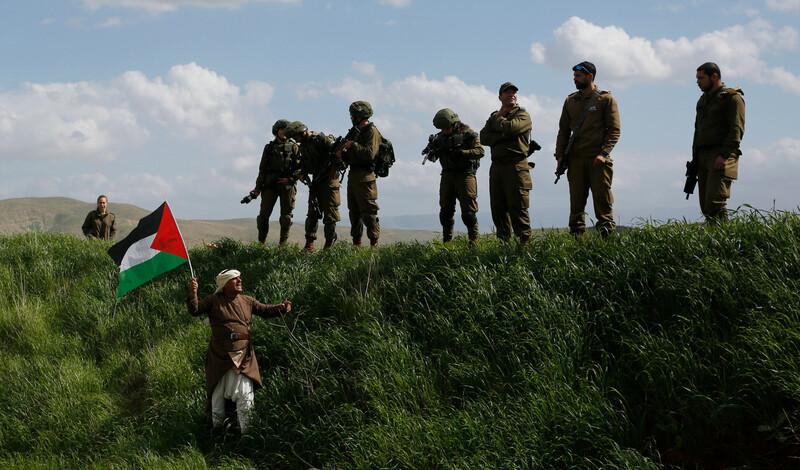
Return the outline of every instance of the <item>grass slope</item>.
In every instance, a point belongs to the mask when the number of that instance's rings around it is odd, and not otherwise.
[[[104,251],[110,245],[61,234],[23,234],[0,238],[0,468],[604,468],[725,467],[788,468],[800,455],[795,425],[800,421],[800,244],[800,217],[796,214],[751,212],[719,228],[679,224],[640,227],[604,242],[593,236],[581,241],[551,232],[525,250],[488,238],[472,251],[461,238],[449,249],[437,243],[396,244],[376,250],[337,246],[330,253],[304,254],[297,249],[277,250],[222,239],[216,248],[191,250],[203,295],[213,292],[213,276],[226,266],[242,270],[245,292],[271,304],[289,298],[295,309],[286,319],[254,320],[253,337],[265,387],[257,393],[252,429],[240,439],[229,433],[212,435],[202,415],[204,400],[203,360],[210,331],[204,322],[185,313],[188,270],[181,267],[115,301],[116,268]]]

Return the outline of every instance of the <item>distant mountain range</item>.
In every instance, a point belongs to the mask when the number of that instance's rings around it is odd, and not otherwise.
[[[81,226],[88,212],[96,208],[95,204],[62,197],[52,197],[38,198],[31,197],[0,200],[0,235],[7,235],[32,231],[69,233],[82,237]],[[244,242],[256,241],[257,237],[255,218],[242,218],[223,220],[188,220],[178,219],[179,226],[187,244],[191,246],[215,241],[225,237]],[[403,241],[429,241],[441,236],[438,232],[431,230],[410,230],[398,229],[396,223],[382,219],[381,243],[385,244]],[[115,214],[118,230],[117,241],[126,236],[149,211],[131,204],[112,203],[109,210]],[[303,224],[295,222],[292,228],[289,243],[305,243]],[[279,226],[277,221],[270,222],[269,243],[277,243],[279,235]],[[340,241],[350,242],[349,227],[339,224],[337,232]],[[431,222],[426,220],[421,223],[410,220],[405,220],[411,227],[417,227]],[[437,216],[430,217],[438,224]],[[323,238],[320,226],[319,237]]]

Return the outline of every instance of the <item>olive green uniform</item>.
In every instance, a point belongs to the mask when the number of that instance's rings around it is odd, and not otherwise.
[[[482,144],[491,148],[491,160],[489,188],[492,217],[498,239],[508,241],[513,231],[518,238],[529,238],[531,234],[530,219],[528,211],[532,185],[529,165],[527,159],[532,124],[530,115],[523,107],[515,106],[506,117],[500,117],[496,111],[491,114],[480,133],[480,140]]]
[[[96,209],[88,213],[82,226],[82,233],[88,238],[96,238],[109,240],[113,240],[117,231],[115,219],[115,214],[108,212],[102,214]]]
[[[296,184],[300,174],[299,148],[296,144],[288,140],[283,143],[274,140],[265,146],[260,163],[258,176],[256,182],[256,188],[260,193],[261,199],[260,212],[257,218],[257,224],[259,241],[266,239],[269,229],[269,218],[276,202],[280,199],[280,238],[288,238],[291,225],[294,206],[296,197]],[[288,184],[277,184],[277,178],[287,178]]]
[[[596,228],[606,234],[613,232],[616,227],[613,217],[613,196],[611,189],[613,174],[613,161],[607,157],[603,165],[593,165],[597,155],[609,155],[620,138],[620,120],[617,102],[609,91],[600,91],[600,95],[588,111],[569,152],[569,164],[567,174],[570,193],[570,206],[569,227],[572,234],[580,234],[585,233],[585,210],[586,202],[591,190],[596,220]],[[586,97],[579,91],[568,96],[563,106],[560,120],[555,153],[556,158],[563,158],[572,132],[577,125],[590,97]]]
[[[442,236],[445,241],[452,240],[454,233],[454,217],[456,200],[460,205],[462,220],[468,231],[468,236],[471,241],[477,239],[479,232],[477,216],[478,207],[477,198],[477,186],[475,173],[479,165],[479,159],[485,155],[485,151],[482,146],[478,134],[466,125],[459,122],[454,124],[453,133],[449,135],[439,132],[434,139],[434,147],[440,156],[439,161],[442,168],[439,192],[440,212],[439,216],[442,227]]]
[[[330,159],[333,158],[330,154],[331,147],[334,141],[332,137],[319,133],[311,132],[311,136],[300,144],[301,157],[303,173],[307,176],[313,177],[309,187],[309,197],[308,210],[305,225],[305,234],[307,239],[316,239],[318,227],[318,209],[322,214],[325,240],[336,240],[336,223],[341,220],[339,212],[340,198],[340,183],[334,170],[338,169],[335,164],[325,175],[321,174],[326,168]]]
[[[350,167],[347,188],[347,196],[349,216],[351,227],[351,235],[354,240],[361,240],[365,225],[369,240],[377,240],[380,235],[380,229],[378,215],[379,207],[377,203],[378,193],[374,171],[375,165],[374,161],[381,143],[381,134],[372,123],[362,127],[355,141],[346,154],[346,158]]]
[[[728,88],[724,84],[712,94],[704,93],[697,102],[693,150],[698,155],[698,180],[699,200],[702,213],[708,219],[727,219],[727,200],[730,196],[731,182],[738,178],[738,161],[741,154],[739,147],[744,132],[745,116],[745,105],[742,97],[743,93],[740,88]],[[714,169],[715,163],[718,156],[726,157],[727,161],[724,170]]]

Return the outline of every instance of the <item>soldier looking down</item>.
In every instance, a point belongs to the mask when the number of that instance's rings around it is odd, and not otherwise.
[[[438,160],[442,167],[439,192],[440,218],[443,242],[447,243],[452,241],[454,234],[454,218],[456,201],[460,203],[461,217],[468,231],[468,237],[472,245],[477,244],[479,230],[477,215],[478,210],[476,172],[479,166],[479,160],[485,153],[478,134],[460,120],[457,114],[448,107],[437,112],[433,119],[433,124],[440,132],[432,136],[425,150],[427,160],[432,161]]]

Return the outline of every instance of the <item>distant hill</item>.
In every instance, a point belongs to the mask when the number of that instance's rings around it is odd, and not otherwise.
[[[62,197],[52,197],[38,198],[31,197],[0,200],[0,234],[14,234],[32,231],[65,233],[82,236],[81,226],[88,212],[95,208],[95,204]],[[191,220],[177,219],[187,245],[196,245],[217,240],[225,237],[244,242],[250,242],[257,239],[257,231],[254,218],[242,218],[223,220]],[[118,231],[117,240],[123,238],[136,226],[139,220],[151,212],[134,205],[114,202],[110,209],[116,217]],[[381,243],[385,244],[406,241],[429,241],[437,237],[437,233],[429,230],[405,230],[385,228],[381,230]],[[289,242],[301,244],[305,242],[302,224],[295,223],[292,229]],[[268,242],[277,243],[279,234],[279,224],[275,221],[270,223]],[[339,225],[337,231],[340,241],[350,241],[349,226]],[[322,238],[321,229],[318,235]]]

